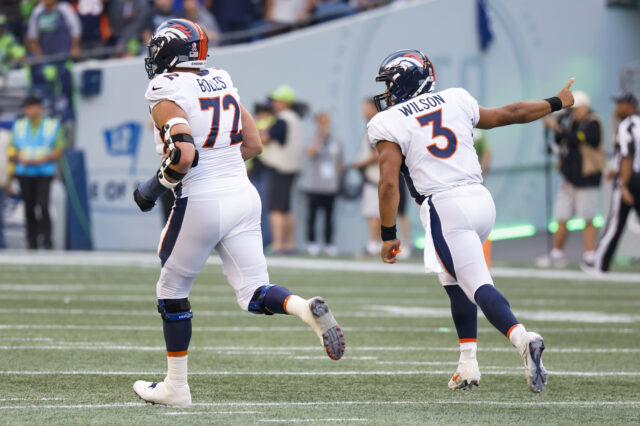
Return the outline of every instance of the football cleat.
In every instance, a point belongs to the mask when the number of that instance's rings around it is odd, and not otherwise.
[[[328,355],[331,359],[338,360],[343,356],[345,349],[345,341],[343,333],[340,327],[331,312],[328,305],[322,297],[315,297],[308,300],[309,311],[309,315],[302,318],[307,324],[309,324],[319,337]]]
[[[538,334],[533,332],[527,332],[520,340],[519,350],[524,362],[526,376],[529,387],[532,391],[537,393],[542,391],[545,387],[547,383],[547,373],[542,363],[541,358],[542,353],[545,347],[542,337]]]
[[[476,358],[471,360],[463,361],[460,362],[456,371],[450,380],[448,384],[449,389],[454,390],[460,389],[463,390],[470,390],[474,386],[479,386],[481,375]]]
[[[148,403],[176,407],[189,408],[192,404],[190,390],[188,384],[180,385],[175,385],[166,379],[161,382],[136,381],[133,386],[134,391],[138,397]]]

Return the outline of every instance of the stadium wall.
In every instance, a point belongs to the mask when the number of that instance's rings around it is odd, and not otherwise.
[[[348,162],[354,161],[365,133],[365,124],[360,113],[360,100],[383,90],[373,79],[382,57],[399,48],[415,48],[425,51],[436,65],[437,89],[463,86],[485,106],[496,106],[520,99],[538,99],[554,95],[571,76],[577,78],[574,88],[589,92],[594,109],[603,117],[606,127],[605,135],[610,135],[609,117],[614,107],[609,97],[618,90],[620,69],[639,60],[640,12],[607,8],[603,1],[557,0],[524,1],[491,0],[489,13],[494,39],[487,51],[481,51],[476,23],[475,0],[434,0],[418,2],[404,2],[254,43],[213,49],[208,63],[228,70],[239,88],[242,103],[250,109],[278,85],[286,83],[294,87],[300,100],[308,102],[314,112],[326,109],[333,118],[333,130],[344,142]],[[130,198],[134,185],[152,174],[158,165],[144,92],[148,83],[141,58],[79,63],[73,72],[77,82],[86,69],[102,69],[102,92],[97,96],[77,99],[77,147],[86,151],[94,244],[96,249],[149,249],[155,247],[162,224],[159,208],[148,214],[140,213]],[[498,212],[496,227],[530,223],[543,230],[545,223],[543,128],[541,122],[487,132],[495,159],[487,184],[495,199]],[[336,243],[343,252],[359,251],[365,241],[365,224],[360,214],[358,201],[341,200],[337,207]],[[303,195],[297,194],[295,202],[299,243],[302,248],[305,210]],[[414,239],[420,235],[418,209],[410,208]],[[306,136],[310,136],[313,129],[312,117],[306,117]],[[560,183],[554,172],[554,193]]]

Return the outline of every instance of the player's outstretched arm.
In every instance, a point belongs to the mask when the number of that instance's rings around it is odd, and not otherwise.
[[[246,110],[244,106],[240,105],[241,113],[243,140],[241,147],[242,156],[245,161],[262,153],[263,147],[261,138],[254,119],[250,113]]]
[[[396,254],[400,247],[400,240],[395,237],[395,230],[397,213],[400,196],[398,179],[402,162],[402,153],[399,146],[394,143],[386,141],[382,141],[377,144],[377,150],[379,154],[380,179],[378,187],[380,216],[382,229],[381,230],[383,243],[381,253],[382,260],[386,263],[396,263]]]
[[[521,101],[512,103],[501,107],[489,108],[480,107],[480,118],[476,127],[482,129],[489,129],[508,125],[512,124],[527,123],[534,121],[554,111],[572,106],[574,101],[570,88],[574,81],[572,77],[565,86],[556,96],[547,100],[533,101]]]

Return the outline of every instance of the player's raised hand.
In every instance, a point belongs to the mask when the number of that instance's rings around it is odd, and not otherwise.
[[[563,88],[556,96],[562,101],[562,108],[571,107],[574,103],[574,98],[572,93],[570,89],[575,80],[572,76]]]
[[[383,241],[381,252],[381,256],[384,263],[397,263],[396,254],[400,253],[400,240],[396,238],[396,239],[385,241]]]

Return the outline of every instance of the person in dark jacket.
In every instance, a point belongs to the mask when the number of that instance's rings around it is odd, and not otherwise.
[[[585,222],[583,233],[584,252],[582,257],[584,262],[592,262],[595,256],[596,238],[596,231],[592,221],[598,210],[599,187],[606,160],[602,139],[602,127],[600,119],[590,108],[589,98],[584,92],[576,91],[574,94],[575,104],[561,124],[557,119],[552,117],[545,120],[545,126],[554,131],[557,151],[559,155],[558,167],[563,177],[563,181],[559,190],[554,208],[554,216],[558,224],[554,237],[553,248],[547,256],[537,259],[536,264],[540,267],[566,267],[564,247],[568,235],[567,222],[574,217],[582,218]]]

